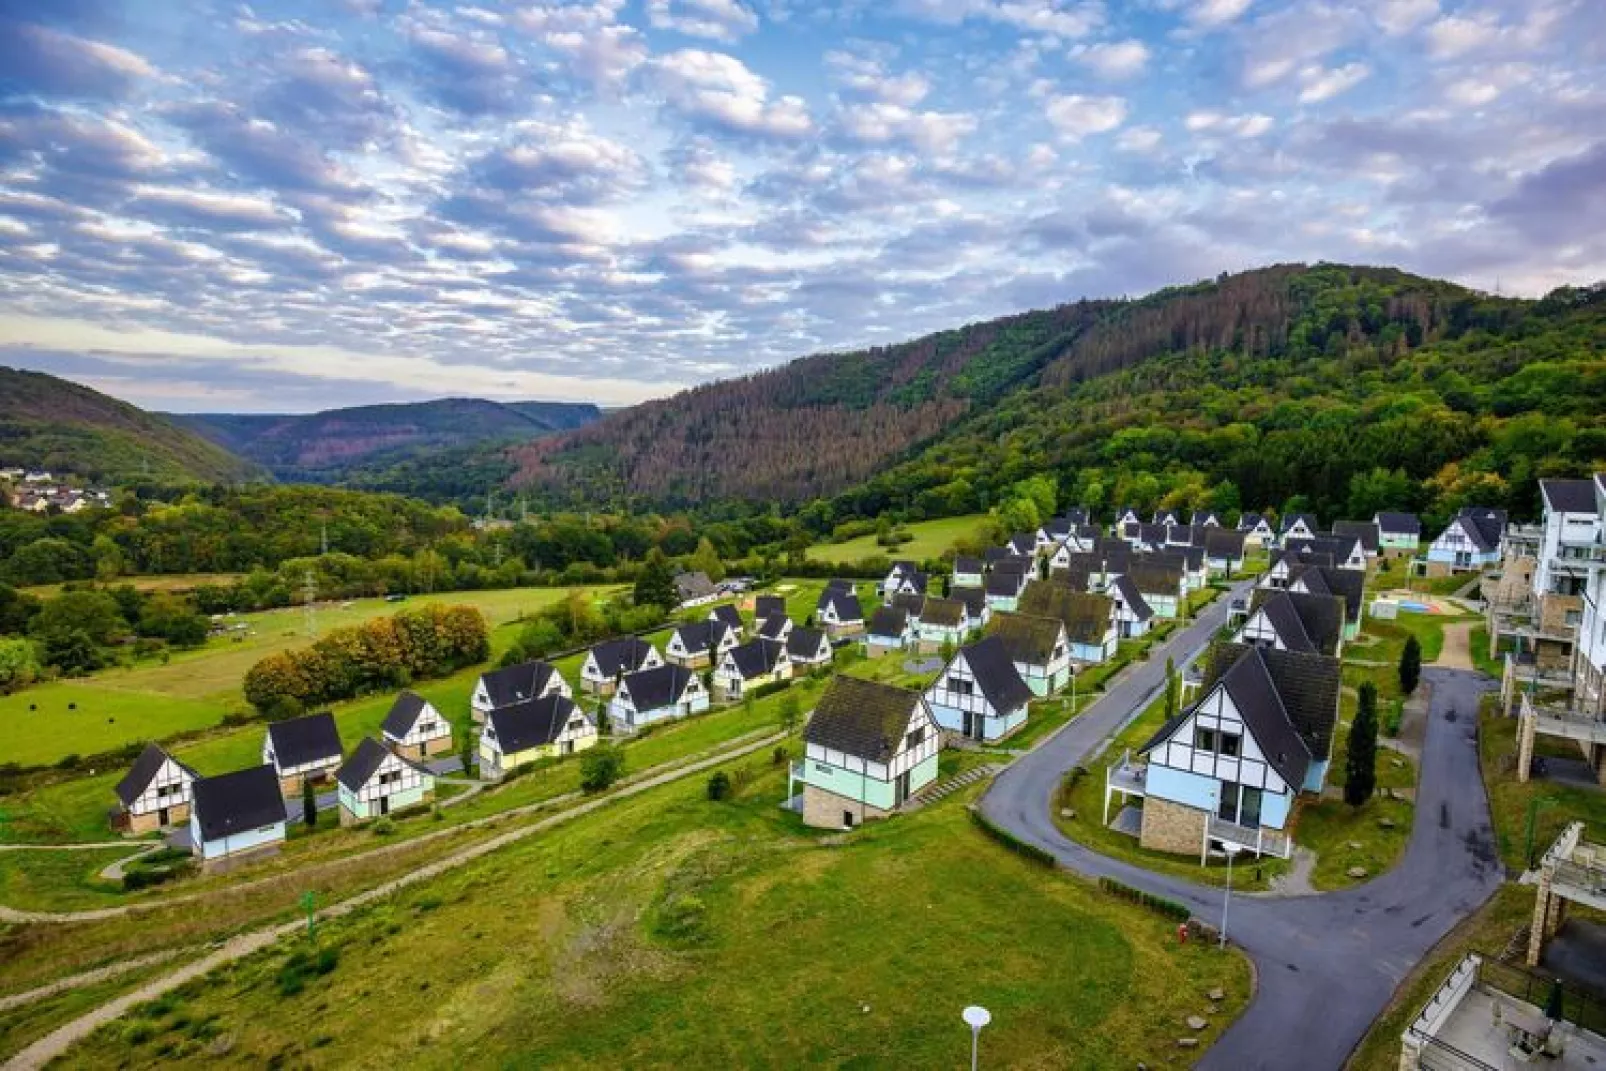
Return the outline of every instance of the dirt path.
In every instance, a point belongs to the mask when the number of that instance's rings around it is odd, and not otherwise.
[[[628,786],[462,850],[316,912],[318,920],[336,919],[405,887],[433,878],[498,850],[613,803],[760,750],[785,739],[785,732],[775,732],[752,742],[633,783]],[[213,970],[269,946],[282,937],[303,931],[306,922],[295,920],[236,936],[215,952],[145,984],[65,1024],[18,1052],[4,1064],[5,1071],[41,1068],[101,1026],[122,1016],[130,1009],[151,1000]]]
[[[1443,642],[1439,656],[1432,664],[1441,668],[1475,671],[1476,667],[1471,660],[1469,635],[1476,622],[1446,623],[1443,630]]]
[[[118,962],[79,974],[63,978],[31,990],[0,997],[0,1013],[36,1002],[75,989],[100,983],[114,977],[194,953],[196,949],[179,948],[166,950]]]

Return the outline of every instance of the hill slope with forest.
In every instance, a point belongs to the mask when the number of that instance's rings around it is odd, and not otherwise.
[[[267,474],[258,466],[159,415],[150,413],[84,386],[43,373],[0,367],[0,464],[50,470],[54,475],[71,474],[96,482],[231,482],[262,478]]]
[[[421,460],[439,463],[438,453],[485,467],[492,486],[506,477],[512,465],[498,459],[499,451],[474,449],[523,442],[556,432],[578,428],[599,418],[600,410],[590,403],[502,402],[452,397],[420,403],[385,404],[337,409],[311,414],[173,414],[169,418],[228,449],[269,469],[282,481],[340,483],[386,490],[387,472]],[[423,490],[413,486],[423,474],[415,473],[402,481],[408,490]],[[483,482],[470,490],[484,490]]]
[[[909,519],[984,510],[1010,497],[1012,484],[1044,472],[1055,476],[1063,504],[1307,509],[1367,516],[1375,507],[1414,508],[1434,518],[1472,500],[1533,513],[1539,476],[1577,474],[1606,463],[1606,289],[1565,289],[1537,302],[1493,297],[1387,268],[1278,265],[1126,301],[1086,301],[949,331],[900,346],[799,360],[770,372],[703,387],[607,417],[595,425],[522,448],[518,481],[556,499],[707,506],[742,499],[778,499],[796,506],[811,529],[890,512]]]

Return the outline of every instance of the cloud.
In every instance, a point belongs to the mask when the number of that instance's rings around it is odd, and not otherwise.
[[[127,49],[36,24],[12,21],[0,15],[0,86],[11,85],[25,92],[68,98],[111,99],[128,95],[138,83],[156,76],[158,72],[143,57]]]
[[[724,133],[780,138],[799,138],[814,129],[805,102],[798,96],[782,96],[771,101],[769,83],[729,54],[693,49],[675,51],[653,61],[655,83],[669,107],[694,122]]]
[[[1225,26],[1238,20],[1249,8],[1254,0],[1194,0],[1186,7],[1185,16],[1190,23],[1200,27],[1213,29]]]
[[[203,229],[240,230],[270,229],[283,226],[289,217],[268,199],[258,196],[207,190],[152,186],[139,186],[126,209],[144,219],[158,219],[177,226]]]
[[[952,152],[965,137],[977,129],[975,117],[962,113],[916,112],[897,104],[883,103],[851,104],[842,110],[840,121],[844,132],[850,139],[867,144],[904,143],[928,153],[941,155]]]
[[[1103,7],[1099,3],[1070,0],[901,0],[900,9],[908,14],[940,23],[958,23],[972,20],[999,24],[1030,33],[1073,39],[1085,36],[1104,23]]]
[[[1072,94],[1052,97],[1046,102],[1045,113],[1051,125],[1066,139],[1075,140],[1116,129],[1124,120],[1128,112],[1127,102],[1122,97]]]
[[[1207,110],[1191,112],[1185,117],[1184,126],[1189,132],[1204,133],[1221,133],[1240,138],[1257,138],[1270,131],[1276,123],[1272,117],[1262,114],[1229,115],[1221,112]]]
[[[910,107],[920,102],[930,93],[931,81],[921,73],[912,71],[896,75],[888,73],[879,61],[839,51],[831,51],[824,56],[825,63],[834,83],[850,96],[859,99]]]
[[[673,30],[689,36],[704,37],[723,42],[734,42],[758,29],[758,18],[752,11],[736,0],[647,0],[648,19],[655,28]]]
[[[1096,44],[1072,54],[1102,78],[1110,80],[1120,80],[1132,78],[1142,73],[1151,57],[1150,49],[1141,40],[1129,39],[1124,41]]]
[[[1319,66],[1309,66],[1300,71],[1302,87],[1297,100],[1303,104],[1322,102],[1346,92],[1365,80],[1370,75],[1370,69],[1365,63],[1353,62],[1336,68],[1326,69]]]

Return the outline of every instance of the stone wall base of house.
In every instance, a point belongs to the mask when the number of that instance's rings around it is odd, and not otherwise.
[[[1201,853],[1208,817],[1206,811],[1151,796],[1144,800],[1139,844],[1145,849],[1196,856]]]
[[[449,752],[452,746],[452,736],[443,736],[426,741],[423,745],[411,744],[395,745],[392,749],[395,753],[404,758],[415,761],[425,759]]]
[[[845,827],[844,817],[846,813],[852,813],[854,824],[887,817],[891,812],[838,795],[811,785],[805,785],[803,789],[803,820],[806,825],[817,828],[841,829]]]
[[[867,643],[865,646],[865,653],[867,658],[872,659],[878,659],[902,650],[902,648],[889,645],[873,643]]]
[[[153,811],[142,814],[123,812],[116,821],[116,828],[126,835],[139,835],[155,831],[164,827],[160,819],[160,811]],[[169,815],[168,826],[175,826],[187,824],[190,814],[190,804],[181,803],[168,808]]]
[[[665,658],[668,663],[678,665],[688,669],[702,669],[707,667],[712,663],[709,655],[686,656],[666,655]]]
[[[310,779],[316,790],[321,790],[334,783],[333,770],[328,770],[310,774],[298,774],[280,777],[281,793],[285,799],[299,799],[303,793],[304,782]]]
[[[282,847],[281,843],[276,842],[248,850],[209,860],[202,861],[200,868],[202,875],[208,875],[228,873],[234,870],[278,855]]]
[[[1448,562],[1424,561],[1422,576],[1430,579],[1446,577],[1460,573],[1476,571],[1470,566],[1458,569]]]
[[[832,641],[857,637],[865,634],[865,627],[863,623],[847,625],[826,625],[825,630],[828,638]]]

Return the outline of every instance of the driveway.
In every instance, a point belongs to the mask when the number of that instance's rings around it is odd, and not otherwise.
[[[1423,677],[1434,685],[1421,769],[1415,824],[1404,859],[1392,871],[1363,886],[1328,894],[1284,898],[1233,896],[1229,936],[1254,959],[1258,977],[1257,993],[1246,1011],[1202,1057],[1199,1067],[1226,1069],[1340,1068],[1411,967],[1455,924],[1482,904],[1503,881],[1472,735],[1479,696],[1493,684],[1473,673],[1427,668]],[[1105,739],[1137,715],[1162,686],[1167,655],[1182,664],[1196,654],[1225,619],[1228,599],[1222,598],[1171,639],[1066,728],[1001,773],[979,804],[986,815],[1023,839],[1049,851],[1062,865],[1091,877],[1107,876],[1188,904],[1203,920],[1220,919],[1223,890],[1167,877],[1098,854],[1062,836],[1050,818],[1051,796],[1066,771],[1092,757]]]

